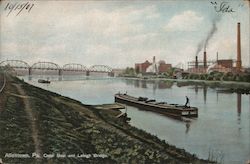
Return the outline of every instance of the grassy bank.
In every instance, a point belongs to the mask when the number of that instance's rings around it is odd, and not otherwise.
[[[18,153],[30,153],[34,152],[34,144],[32,140],[31,134],[31,130],[27,116],[24,111],[22,98],[21,98],[14,94],[9,94],[12,93],[17,93],[17,91],[13,84],[16,82],[11,79],[9,79],[9,83],[7,84],[5,88],[4,93],[0,94],[0,102],[1,100],[0,107],[0,134],[1,132],[0,139],[0,158],[4,159],[3,158],[6,152],[7,153],[15,152]],[[14,158],[10,161],[8,162],[15,163],[32,163],[34,162],[30,159],[20,159]]]
[[[92,106],[84,105],[77,101],[30,85],[16,78],[8,77],[7,87],[1,95],[1,102],[3,99],[1,114],[0,129],[1,133],[0,142],[0,157],[4,162],[13,163],[34,163],[208,163],[207,161],[198,159],[196,156],[174,146],[170,145],[154,136],[144,131],[131,126],[119,120],[115,116],[120,113],[118,111],[97,109]],[[35,151],[32,135],[32,129],[24,109],[24,99],[29,101],[32,111],[34,121],[38,132],[39,148],[43,154],[55,154],[53,157],[31,158],[26,159],[8,158],[4,157],[6,153],[26,153],[30,154]],[[26,95],[20,95],[16,88],[18,85],[25,91]],[[56,158],[56,153],[65,154],[67,157]]]

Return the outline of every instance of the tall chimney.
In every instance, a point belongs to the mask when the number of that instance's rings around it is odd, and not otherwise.
[[[195,67],[197,70],[198,66],[198,56],[196,54],[195,61]]]
[[[206,49],[204,52],[203,64],[204,62],[204,68],[207,68],[207,60]]]
[[[236,66],[237,72],[241,72],[240,71],[242,67],[241,54],[241,46],[240,31],[240,24],[238,21],[237,28],[237,57]]]

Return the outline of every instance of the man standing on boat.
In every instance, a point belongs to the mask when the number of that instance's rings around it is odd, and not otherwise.
[[[186,95],[186,100],[185,107],[189,107],[187,105],[191,106],[190,105],[189,99]]]

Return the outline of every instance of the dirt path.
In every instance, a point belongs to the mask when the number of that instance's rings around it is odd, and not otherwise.
[[[42,156],[42,152],[40,146],[40,140],[38,138],[38,131],[37,129],[35,117],[33,112],[32,111],[31,105],[29,101],[29,99],[22,87],[19,85],[15,84],[16,87],[20,95],[22,95],[25,108],[25,112],[26,112],[31,124],[31,128],[33,141],[35,146],[35,153],[38,154],[41,158]]]
[[[4,101],[5,103],[4,99],[5,97],[3,95],[5,85],[4,84],[4,80],[5,78],[3,74],[1,72],[0,75],[0,101],[1,99],[0,104],[0,112],[4,110]]]

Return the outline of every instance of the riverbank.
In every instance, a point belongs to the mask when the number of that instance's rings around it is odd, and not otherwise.
[[[198,159],[196,156],[174,146],[170,145],[154,136],[123,122],[115,117],[120,113],[116,110],[108,110],[98,109],[93,106],[87,106],[75,100],[33,86],[11,76],[7,76],[7,82],[5,88],[0,96],[2,103],[1,102],[0,127],[1,134],[0,139],[0,157],[4,162],[11,163],[78,163],[84,162],[91,163],[208,163],[207,161]],[[5,153],[16,153],[19,158],[10,155]],[[21,155],[27,158],[20,158]]]

